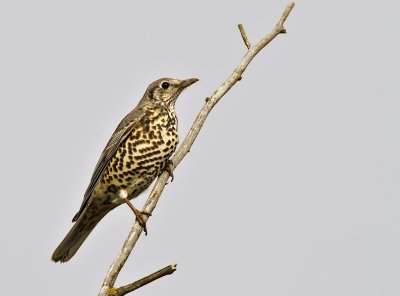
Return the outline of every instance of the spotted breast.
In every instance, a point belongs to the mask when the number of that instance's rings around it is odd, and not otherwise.
[[[158,176],[164,167],[167,161],[175,150],[178,143],[177,122],[177,118],[174,111],[164,105],[161,105],[156,108],[147,109],[143,118],[120,146],[101,177],[99,182],[94,191],[94,195],[98,196],[101,206],[112,203],[119,204],[123,202],[119,196],[119,192],[122,188],[127,191],[129,200],[137,196],[150,185],[153,180]]]

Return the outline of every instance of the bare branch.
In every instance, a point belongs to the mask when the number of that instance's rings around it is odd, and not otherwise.
[[[287,32],[283,26],[295,3],[290,3],[286,8],[280,19],[274,29],[258,43],[250,47],[237,67],[224,83],[215,91],[211,97],[207,98],[205,103],[196,118],[188,134],[172,158],[172,169],[175,169],[190,150],[202,127],[208,115],[216,104],[231,88],[236,82],[240,80],[244,71],[255,56],[270,42],[278,35]],[[121,250],[110,267],[107,273],[100,291],[99,296],[106,296],[110,288],[113,287],[119,273],[136,243],[143,229],[137,221],[132,228]],[[169,177],[169,173],[164,171],[159,177],[154,186],[142,210],[148,213],[152,213],[159,199]],[[149,219],[144,215],[143,219],[145,222]],[[245,36],[242,32],[242,37]]]
[[[247,48],[250,49],[251,45],[245,32],[244,28],[242,24],[239,24],[238,27],[244,42]]]
[[[282,27],[285,32],[282,33],[286,33],[286,30],[283,27],[283,25],[289,15],[295,4],[293,2],[291,3],[286,7],[284,12],[281,17],[278,23],[277,22],[277,26]]]
[[[123,286],[117,289],[113,288],[112,288],[108,291],[109,295],[122,296],[127,294],[147,284],[164,276],[169,275],[175,272],[176,270],[176,264],[172,264],[161,269],[139,280],[125,286]]]

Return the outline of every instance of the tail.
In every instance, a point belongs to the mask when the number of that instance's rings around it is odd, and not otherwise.
[[[94,228],[103,217],[104,215],[92,217],[87,217],[84,212],[76,222],[72,228],[54,252],[51,259],[56,262],[66,262],[71,259]]]

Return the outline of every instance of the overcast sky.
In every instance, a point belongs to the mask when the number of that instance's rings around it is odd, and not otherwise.
[[[117,280],[117,286],[129,283],[171,263],[179,264],[176,272],[139,290],[138,295],[195,295],[353,296],[400,295],[400,178],[399,10],[399,1],[304,1],[297,2],[285,25],[288,34],[279,36],[255,58],[238,84],[233,87],[214,109],[190,152],[176,170],[174,183],[168,185],[148,224],[149,235],[141,238]],[[289,2],[276,0],[256,1],[177,1],[102,1],[54,1],[2,0],[0,4],[0,105],[2,213],[0,219],[2,239],[0,256],[3,290],[22,295],[97,295],[105,274],[120,248],[134,220],[131,210],[124,205],[109,213],[94,230],[71,261],[62,265],[50,262],[50,256],[72,225],[71,219],[79,208],[98,157],[118,123],[137,103],[150,83],[161,77],[201,79],[180,96],[177,103],[180,136],[182,140],[207,96],[211,95],[231,73],[246,51],[236,24],[243,23],[251,42],[256,42],[270,31]],[[132,202],[140,208],[147,197],[148,191]]]

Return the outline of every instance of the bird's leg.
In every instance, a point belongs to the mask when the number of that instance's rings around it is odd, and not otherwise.
[[[123,198],[123,199],[128,205],[132,210],[134,213],[139,224],[143,229],[145,233],[146,236],[147,234],[147,230],[146,223],[143,218],[142,215],[151,216],[151,213],[146,212],[144,211],[142,212],[135,208],[128,198]]]
[[[163,170],[167,172],[168,172],[168,173],[171,178],[171,182],[173,182],[174,178],[173,169],[173,163],[169,158],[166,162],[166,163]]]

